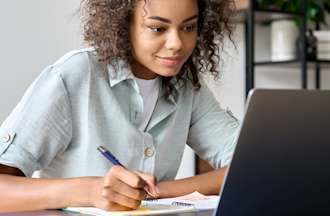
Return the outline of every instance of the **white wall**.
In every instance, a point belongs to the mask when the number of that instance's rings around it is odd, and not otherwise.
[[[1,28],[0,41],[0,96],[1,100],[0,113],[0,122],[2,122],[19,100],[25,90],[43,68],[52,63],[63,54],[71,49],[78,48],[80,43],[78,16],[74,16],[74,12],[79,8],[79,0],[31,0],[27,1],[17,0],[2,0],[0,8],[0,24]]]
[[[238,25],[233,33],[233,37],[234,45],[231,41],[227,40],[225,44],[224,50],[222,54],[223,61],[223,65],[219,65],[221,73],[219,80],[214,80],[213,77],[208,76],[206,79],[209,86],[216,98],[224,109],[230,109],[238,119],[242,119],[244,111],[245,91],[245,78],[244,74],[245,70],[245,49],[243,37],[244,33],[244,29],[242,25]]]

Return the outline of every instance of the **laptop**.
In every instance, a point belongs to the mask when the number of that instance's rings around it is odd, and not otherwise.
[[[220,194],[220,201],[215,216],[228,216],[291,215],[330,215],[330,91],[304,90],[266,90],[260,89],[250,92],[245,115],[237,142],[236,149],[225,179],[224,185]]]

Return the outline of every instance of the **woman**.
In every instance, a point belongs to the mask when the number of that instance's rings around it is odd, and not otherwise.
[[[207,72],[217,75],[216,67],[219,59],[217,41],[221,45],[225,34],[230,33],[228,22],[231,6],[229,0],[84,0],[82,4],[83,14],[84,36],[91,48],[70,52],[55,63],[44,70],[27,91],[21,101],[2,125],[0,129],[1,144],[0,149],[0,211],[34,210],[60,208],[68,206],[94,206],[108,210],[121,210],[137,208],[141,201],[147,197],[161,198],[177,196],[196,191],[206,194],[218,194],[226,167],[233,153],[235,135],[238,125],[237,120],[221,109],[209,91],[200,79],[200,73]],[[198,154],[218,170],[185,179],[174,181],[186,142]],[[126,168],[110,164],[97,150],[98,145],[104,145],[115,155]],[[40,171],[40,179],[30,178],[36,170]]]

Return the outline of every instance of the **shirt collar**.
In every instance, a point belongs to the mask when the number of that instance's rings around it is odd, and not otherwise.
[[[125,61],[123,60],[117,60],[119,61],[114,61],[113,64],[108,64],[107,67],[108,72],[109,76],[109,82],[111,87],[113,87],[123,81],[131,79],[134,80],[134,74],[132,73],[130,65]],[[179,87],[180,89],[182,84],[180,80],[179,82],[176,77],[173,77],[170,81],[173,87],[173,90],[172,94],[168,96],[168,99],[176,105],[177,97],[178,99]],[[161,96],[165,96],[166,93],[164,88],[162,88],[161,92]]]
[[[134,76],[131,70],[131,68],[129,64],[125,61],[124,60],[120,60],[118,61],[111,63],[113,64],[108,64],[107,67],[108,72],[109,76],[109,82],[111,87],[112,87],[125,80],[132,79],[134,79]]]

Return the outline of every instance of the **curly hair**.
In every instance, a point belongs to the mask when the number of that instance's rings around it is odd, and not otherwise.
[[[129,38],[129,23],[137,2],[142,0],[82,0],[81,5],[81,14],[84,39],[88,45],[93,46],[100,62],[107,64],[113,64],[114,60],[121,59],[131,63],[133,59],[132,54],[132,49]],[[197,42],[192,54],[184,64],[181,70],[176,76],[176,81],[184,85],[189,80],[196,89],[200,89],[200,82],[199,73],[209,73],[213,75],[216,80],[219,77],[220,71],[216,69],[221,60],[220,55],[220,49],[223,50],[224,40],[227,34],[232,42],[231,36],[233,28],[229,21],[235,7],[233,0],[197,0],[199,13]],[[163,77],[163,84],[165,87],[167,95],[171,94],[175,83],[170,82],[173,77]],[[143,0],[146,2],[151,0]]]

